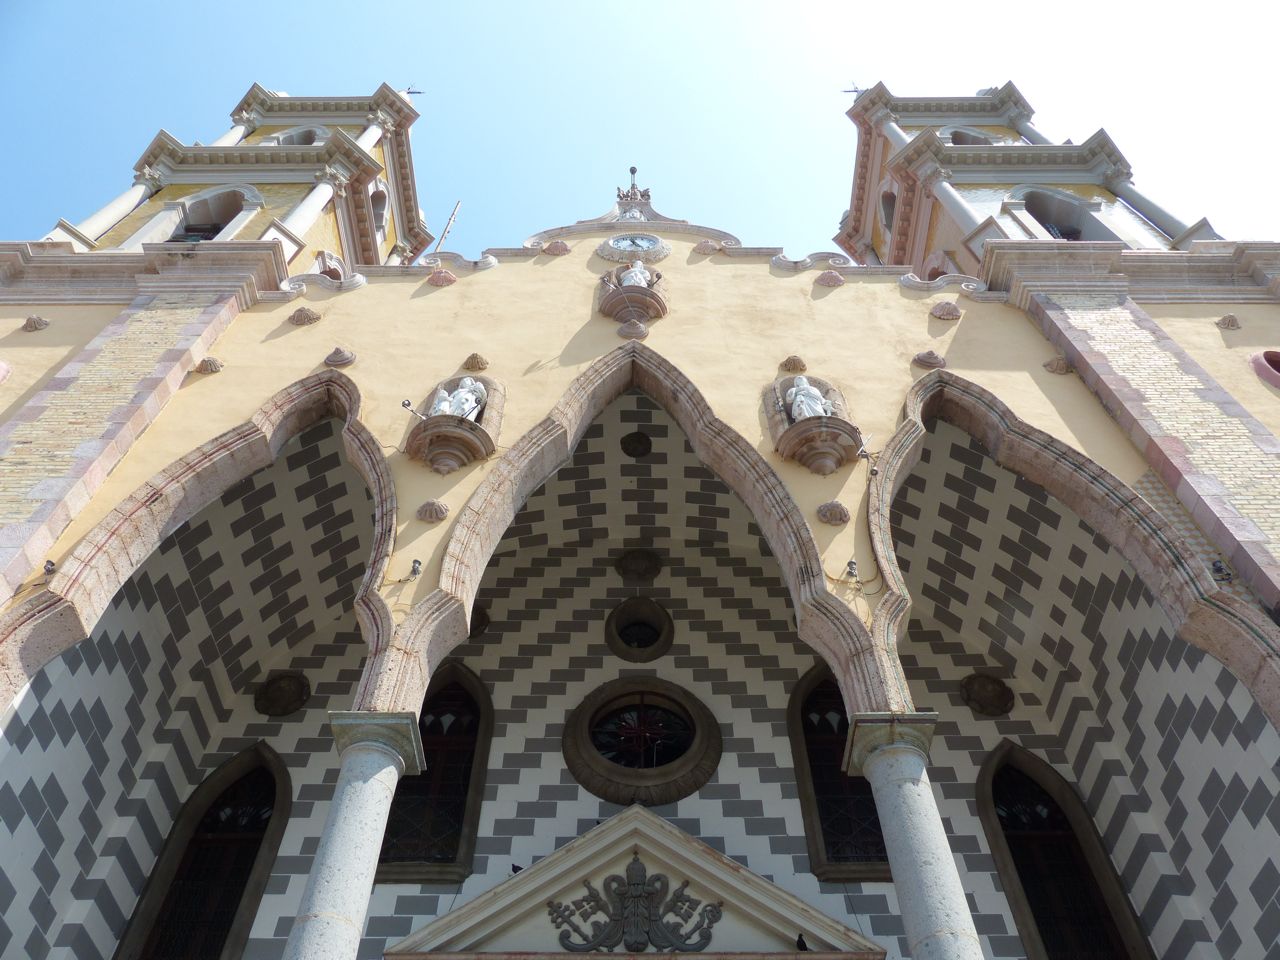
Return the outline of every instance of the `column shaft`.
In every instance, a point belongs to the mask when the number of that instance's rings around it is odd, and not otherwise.
[[[145,182],[138,182],[80,223],[75,228],[86,237],[96,240],[107,232],[145,200],[155,192],[155,188]]]
[[[982,960],[983,953],[926,772],[927,759],[918,747],[898,742],[891,742],[870,752],[861,767],[873,790],[912,958],[916,960]]]
[[[976,213],[969,205],[951,183],[945,180],[938,180],[932,186],[933,194],[960,228],[963,234],[967,235],[978,227],[981,221]]]
[[[371,123],[362,133],[356,142],[358,146],[368,152],[377,144],[384,134],[384,129],[382,125],[378,123]]]
[[[402,758],[388,745],[358,740],[342,750],[340,774],[300,907],[282,956],[287,960],[354,960],[363,931],[383,837],[396,785],[404,769]]]
[[[1015,126],[1015,130],[1030,143],[1036,145],[1050,145],[1052,141],[1034,126],[1029,119],[1021,119],[1016,122]]]
[[[325,207],[334,196],[335,188],[333,182],[321,181],[297,204],[281,222],[286,228],[299,236],[303,235],[316,221]]]
[[[1108,184],[1113,193],[1171,238],[1177,238],[1188,230],[1189,226],[1177,218],[1136,189],[1132,183],[1127,181],[1113,181]]]
[[[892,117],[888,117],[881,122],[880,129],[890,144],[890,155],[906,146],[910,141],[905,133]]]
[[[249,132],[249,126],[244,123],[237,123],[221,136],[212,142],[209,146],[233,146],[239,144]]]

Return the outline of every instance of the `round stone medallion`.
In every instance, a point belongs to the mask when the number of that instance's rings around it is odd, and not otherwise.
[[[625,599],[610,612],[605,625],[606,643],[614,654],[629,662],[649,662],[663,656],[671,647],[674,635],[674,622],[666,609],[651,598],[638,596]]]
[[[299,672],[275,673],[261,684],[254,695],[254,707],[259,713],[269,717],[282,717],[295,713],[303,707],[311,697],[311,688],[306,676]]]
[[[628,456],[637,459],[643,458],[652,452],[652,437],[642,431],[634,431],[623,436],[620,441],[621,450]]]
[[[615,559],[615,569],[626,579],[654,580],[662,569],[663,563],[661,556],[655,550],[644,548],[635,548],[623,552]]]
[[[1015,698],[1013,692],[1002,679],[988,674],[972,673],[961,680],[961,693],[963,701],[976,713],[985,716],[995,717],[1007,715],[1014,705]]]

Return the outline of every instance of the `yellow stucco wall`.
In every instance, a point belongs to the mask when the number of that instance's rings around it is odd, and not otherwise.
[[[1157,304],[1146,305],[1145,309],[1176,343],[1204,368],[1251,414],[1274,434],[1280,437],[1280,389],[1262,381],[1255,373],[1249,361],[1251,355],[1265,349],[1280,349],[1280,304],[1182,304],[1181,305]],[[1241,330],[1222,330],[1213,322],[1227,313],[1234,313],[1241,322]]]
[[[137,208],[103,236],[98,242],[99,249],[108,249],[119,245],[161,210],[164,204],[187,197],[214,186],[214,184],[171,184],[163,188]],[[262,196],[265,206],[239,232],[237,239],[259,239],[272,218],[282,218],[303,198],[313,185],[304,183],[254,185]]]
[[[41,390],[58,371],[71,360],[118,315],[126,304],[116,305],[102,304],[80,305],[0,305],[0,360],[10,368],[9,374],[0,384],[0,424],[10,418],[20,406]],[[22,331],[27,315],[38,314],[51,322],[47,328],[33,333]]]
[[[425,283],[425,271],[408,278],[372,278],[366,287],[340,295],[309,289],[307,301],[323,315],[319,323],[295,328],[285,319],[299,304],[262,305],[239,316],[211,351],[226,365],[217,376],[192,375],[48,555],[58,559],[120,500],[182,453],[247,420],[274,392],[323,367],[322,360],[337,344],[357,353],[357,363],[345,369],[363,394],[362,420],[385,447],[400,506],[397,543],[388,576],[402,578],[415,557],[426,563],[419,581],[386,588],[398,616],[437,582],[440,549],[466,499],[495,465],[497,457],[442,477],[399,453],[414,422],[399,405],[406,397],[418,404],[474,350],[491,360],[486,374],[506,384],[507,402],[498,455],[547,415],[577,373],[622,344],[614,322],[593,312],[597,276],[611,265],[592,255],[600,237],[573,237],[570,255],[505,263],[477,274],[459,268],[457,284],[439,289]],[[926,297],[900,287],[893,277],[856,278],[836,289],[815,286],[816,269],[797,274],[772,268],[767,259],[693,256],[692,240],[672,237],[673,254],[661,263],[672,312],[654,325],[646,343],[687,373],[720,417],[746,437],[778,471],[810,520],[829,573],[838,573],[852,554],[866,572],[875,570],[864,521],[868,470],[864,461],[822,478],[777,457],[767,436],[760,391],[778,375],[778,362],[791,353],[806,358],[810,371],[839,385],[872,450],[880,450],[897,427],[905,391],[924,371],[911,365],[912,355],[931,348],[947,357],[948,368],[991,389],[1023,417],[1084,451],[1131,483],[1146,466],[1078,378],[1049,375],[1040,365],[1055,353],[1023,314],[1007,306],[959,301],[965,316],[956,324],[929,319],[931,304],[957,293]],[[845,502],[857,520],[842,530],[814,522],[815,507],[832,498]],[[427,499],[440,499],[451,507],[450,521],[432,527],[415,519],[414,510]]]
[[[321,250],[327,250],[340,256],[349,265],[354,260],[342,246],[336,215],[331,202],[304,236],[305,246],[290,263],[289,270],[291,274],[306,273],[311,271],[314,259]]]

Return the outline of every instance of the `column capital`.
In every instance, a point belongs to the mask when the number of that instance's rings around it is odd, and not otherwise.
[[[241,110],[231,115],[234,124],[245,128],[246,133],[250,133],[254,131],[259,124],[259,116],[256,111],[248,110]]]
[[[335,193],[340,196],[344,196],[349,179],[347,175],[339,168],[331,164],[326,164],[323,168],[315,173],[314,178],[318,184],[327,184],[333,187]]]
[[[376,125],[381,127],[385,133],[390,133],[394,131],[396,126],[394,118],[387,112],[381,109],[376,109],[365,117],[365,122],[370,125]]]
[[[166,178],[163,171],[145,164],[141,169],[136,172],[133,181],[135,185],[145,186],[153,193],[165,186]]]
[[[868,122],[874,127],[878,127],[882,124],[888,122],[896,122],[898,118],[896,114],[886,105],[881,105],[869,114],[867,118]]]
[[[330,711],[329,722],[339,754],[355,744],[373,744],[393,751],[403,762],[405,776],[415,775],[423,771],[426,765],[416,715],[410,711],[399,712]]]
[[[918,178],[923,189],[932,194],[936,185],[940,182],[951,180],[952,172],[950,169],[940,166],[935,166]]]
[[[853,716],[845,766],[849,773],[860,774],[867,759],[875,752],[884,747],[897,746],[912,749],[921,754],[927,763],[931,742],[938,717],[936,713],[917,712],[913,713],[861,713]]]

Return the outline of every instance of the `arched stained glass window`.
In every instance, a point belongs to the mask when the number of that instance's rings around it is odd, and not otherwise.
[[[842,765],[850,726],[840,691],[826,667],[817,667],[802,679],[793,693],[789,716],[795,766],[808,843],[812,871],[820,880],[889,880],[889,869],[878,814],[870,785],[864,777],[847,775]]]
[[[291,798],[287,771],[279,757],[263,743],[230,759],[198,786],[180,812],[117,950],[115,960],[229,960],[242,954],[287,821]]]
[[[459,664],[446,664],[437,672],[420,713],[419,726],[427,766],[421,774],[400,779],[383,839],[378,880],[461,880],[470,873],[493,715],[483,683]]]
[[[1087,811],[1073,788],[1048,763],[1006,740],[989,758],[980,772],[977,795],[979,808],[995,862],[1029,960],[1149,960],[1153,955]]]

